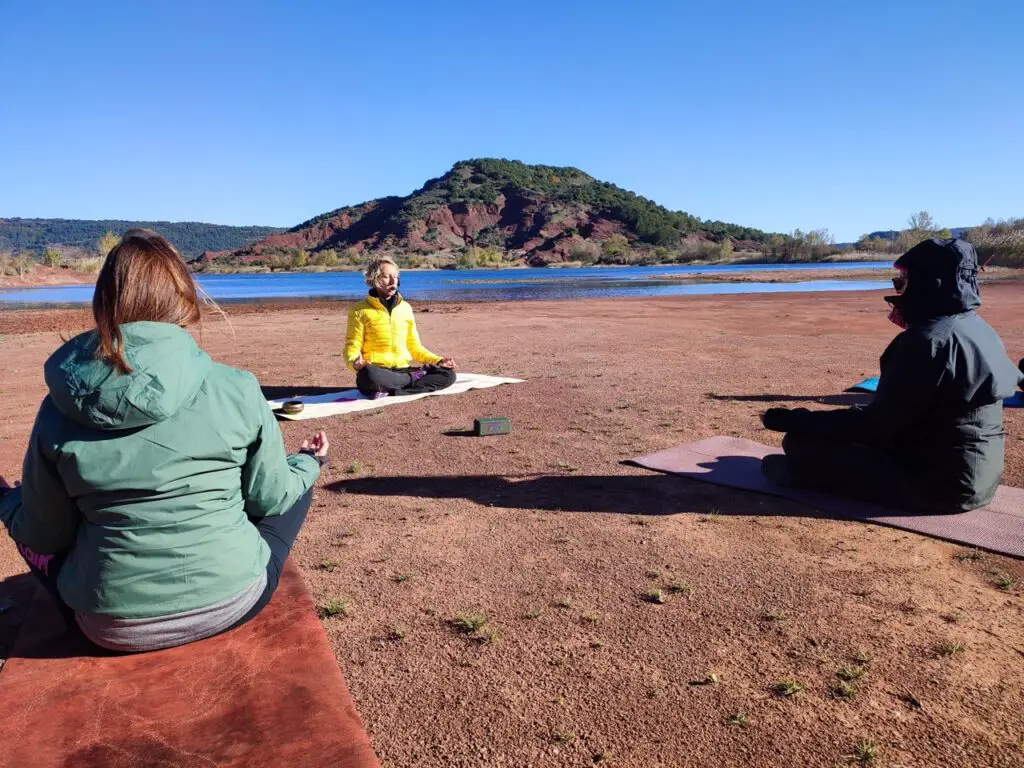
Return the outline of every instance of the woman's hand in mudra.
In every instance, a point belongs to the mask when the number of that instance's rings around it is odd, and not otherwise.
[[[436,364],[440,367],[454,370],[457,369],[457,365],[453,358],[449,357],[444,357]]]
[[[367,361],[360,355],[360,356],[353,361],[352,366],[355,371],[359,371],[360,370],[368,365]]]
[[[329,441],[324,431],[319,431],[310,439],[303,441],[299,452],[308,453],[316,457],[326,457],[329,449]]]

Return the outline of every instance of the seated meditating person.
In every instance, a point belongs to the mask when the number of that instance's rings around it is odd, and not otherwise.
[[[202,321],[196,285],[177,251],[162,237],[147,230],[130,230],[110,253],[98,275],[92,305],[96,328],[66,342],[46,361],[43,372],[48,390],[35,419],[23,465],[21,484],[12,488],[0,477],[0,517],[32,572],[55,599],[70,629],[102,648],[121,652],[153,650],[186,644],[236,627],[255,617],[270,601],[293,543],[309,509],[313,487],[330,446],[323,432],[304,442],[299,453],[286,455],[282,434],[253,374],[211,361],[186,328]]]
[[[1009,358],[998,335],[976,312],[980,305],[977,256],[973,245],[958,239],[926,239],[896,260],[895,295],[887,296],[891,320],[903,329],[881,356],[881,376],[874,399],[868,406],[813,412],[806,409],[771,408],[762,415],[767,429],[786,433],[782,443],[785,453],[764,458],[761,471],[771,480],[787,485],[817,488],[881,504],[924,513],[958,513],[983,506],[992,500],[1004,469],[1003,399],[1013,395],[1023,375]]]
[[[391,258],[382,257],[371,260],[364,273],[369,295],[354,305],[349,311],[344,356],[347,365],[355,371],[357,387],[362,394],[374,398],[390,395],[409,395],[439,390],[451,386],[456,380],[456,362],[450,357],[443,357],[428,350],[421,343],[411,305],[398,292],[400,280],[398,267]],[[422,366],[412,366],[415,361]]]

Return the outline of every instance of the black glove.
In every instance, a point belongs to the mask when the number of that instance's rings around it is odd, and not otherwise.
[[[761,419],[765,428],[772,431],[785,432],[790,431],[793,421],[792,417],[793,413],[792,409],[786,408],[770,408],[762,414]]]

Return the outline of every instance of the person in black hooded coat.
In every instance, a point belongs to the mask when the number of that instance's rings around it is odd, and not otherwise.
[[[783,443],[784,455],[766,456],[761,469],[768,478],[779,483],[829,490],[860,499],[918,512],[957,513],[986,505],[995,494],[1004,468],[1003,399],[1012,396],[1024,376],[1009,358],[997,333],[975,312],[981,303],[977,280],[978,262],[974,246],[960,239],[928,239],[913,247],[894,263],[900,275],[892,281],[897,294],[885,298],[891,306],[890,319],[904,329],[882,354],[880,379],[873,401],[865,407],[813,412],[806,409],[771,408],[761,416],[765,428],[786,433]]]

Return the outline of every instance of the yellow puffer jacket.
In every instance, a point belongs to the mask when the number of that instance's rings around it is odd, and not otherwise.
[[[400,297],[390,313],[380,300],[373,296],[367,296],[349,310],[344,357],[349,368],[360,355],[369,363],[380,367],[395,368],[409,367],[414,360],[421,363],[435,364],[443,358],[427,350],[421,343],[411,306]]]

